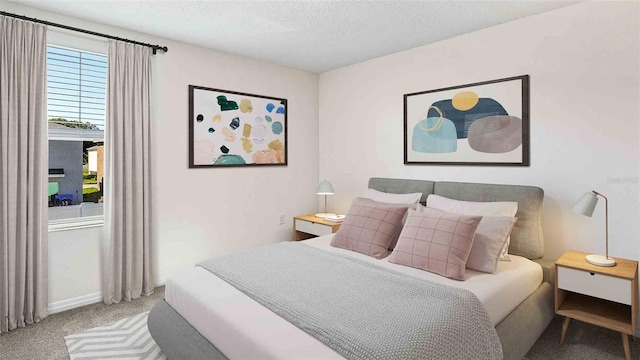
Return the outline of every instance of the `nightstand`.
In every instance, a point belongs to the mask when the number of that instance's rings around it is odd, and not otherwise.
[[[575,251],[568,251],[555,263],[556,269],[555,294],[555,307],[556,313],[565,317],[562,328],[560,343],[563,343],[570,320],[574,319],[589,323],[613,330],[621,333],[626,360],[630,360],[630,355],[628,335],[635,335],[638,312],[638,261],[615,258],[617,265],[613,267],[601,267],[587,263],[585,259],[586,253]]]
[[[293,237],[294,241],[304,240],[312,237],[330,234],[337,232],[341,224],[342,223],[331,222],[317,217],[313,214],[308,215],[296,216],[293,221]]]

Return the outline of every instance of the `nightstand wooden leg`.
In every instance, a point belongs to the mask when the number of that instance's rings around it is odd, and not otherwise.
[[[624,333],[621,333],[623,346],[624,348],[625,356],[626,360],[631,360],[630,353],[629,341],[628,340],[628,335]]]
[[[570,317],[565,317],[564,322],[563,320],[562,331],[560,340],[560,344],[563,344],[565,337],[567,329],[568,329],[569,323],[571,319]]]

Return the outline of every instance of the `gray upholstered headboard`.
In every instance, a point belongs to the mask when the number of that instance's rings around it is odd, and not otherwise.
[[[428,194],[434,194],[458,200],[482,202],[497,201],[513,201],[518,202],[518,211],[516,215],[518,219],[511,234],[509,253],[526,257],[530,259],[541,259],[544,254],[544,241],[541,224],[541,209],[544,196],[544,192],[541,188],[530,186],[489,184],[454,182],[438,182],[426,180],[417,180],[378,178],[370,178],[369,183],[369,188],[390,193],[422,193],[421,203],[425,204]]]

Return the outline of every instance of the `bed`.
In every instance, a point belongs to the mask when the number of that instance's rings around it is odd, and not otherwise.
[[[368,262],[417,278],[468,290],[475,294],[486,310],[499,338],[504,359],[522,359],[553,317],[552,266],[540,260],[545,249],[539,220],[544,191],[535,187],[525,186],[372,178],[369,182],[369,188],[390,193],[422,193],[422,204],[430,193],[458,200],[479,201],[518,201],[518,220],[512,232],[509,250],[512,262],[501,262],[495,275],[468,271],[463,282],[449,279],[425,271],[393,264],[384,259],[378,260],[358,253],[329,246],[332,234],[304,241],[310,247]],[[343,357],[325,344],[288,322],[215,275],[199,266],[171,277],[167,282],[165,299],[157,303],[151,311],[148,322],[150,333],[168,357],[178,359],[275,358],[337,359]],[[487,278],[493,285],[487,287]]]

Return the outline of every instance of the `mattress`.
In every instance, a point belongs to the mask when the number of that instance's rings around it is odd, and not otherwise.
[[[285,359],[337,359],[342,357],[330,348],[253,300],[203,268],[196,267],[171,276],[166,282],[165,300],[201,334],[229,358],[256,359],[272,358]],[[525,258],[511,255],[511,262],[500,262],[496,274],[488,274],[467,270],[464,281],[457,281],[424,271],[391,263],[386,259],[378,260],[359,253],[329,246],[332,234],[304,241],[308,245],[331,252],[343,254],[398,271],[414,277],[469,290],[475,294],[485,307],[494,325],[499,323],[526,298],[537,289],[542,282],[542,270],[540,265]]]

